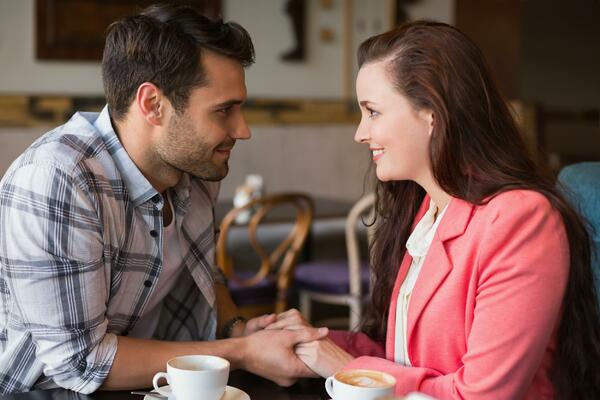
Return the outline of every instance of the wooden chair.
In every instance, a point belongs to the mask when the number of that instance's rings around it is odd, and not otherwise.
[[[239,308],[242,316],[249,318],[271,312],[281,312],[287,310],[287,295],[293,279],[293,271],[306,239],[312,222],[314,206],[311,198],[303,194],[288,193],[269,195],[256,199],[242,207],[234,208],[228,212],[221,223],[216,252],[217,263],[228,279],[229,288],[233,299]],[[247,238],[258,260],[258,265],[245,265],[241,268],[234,268],[234,259],[228,250],[231,231],[242,229],[248,233]],[[235,225],[237,215],[252,210],[252,215],[247,225]],[[270,237],[261,239],[258,228],[271,231]]]
[[[349,306],[349,319],[334,319],[318,322],[319,325],[338,326],[342,322],[351,329],[356,329],[362,317],[363,303],[369,293],[370,281],[370,264],[361,262],[357,232],[357,224],[361,216],[367,213],[372,215],[375,198],[374,193],[370,193],[358,200],[349,212],[345,226],[347,260],[319,261],[313,261],[299,265],[295,272],[295,283],[300,291],[300,311],[307,320],[311,321],[311,307],[312,301],[329,304]],[[373,232],[373,227],[368,227],[367,234],[369,241]]]

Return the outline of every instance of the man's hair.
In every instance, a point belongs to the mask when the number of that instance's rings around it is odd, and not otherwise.
[[[140,85],[145,82],[150,82],[157,86],[171,102],[177,112],[182,112],[186,106],[192,89],[206,83],[206,77],[200,59],[202,51],[209,50],[236,60],[245,68],[254,62],[254,48],[248,32],[238,24],[232,22],[224,23],[222,19],[214,20],[200,14],[191,7],[165,4],[157,4],[147,8],[138,15],[126,17],[108,26],[102,62],[102,75],[105,94],[112,118],[119,121],[126,115]]]

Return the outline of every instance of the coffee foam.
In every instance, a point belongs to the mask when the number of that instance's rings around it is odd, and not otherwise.
[[[384,374],[373,371],[346,371],[336,374],[336,379],[343,383],[354,386],[370,388],[380,388],[392,386],[393,382],[388,379]]]

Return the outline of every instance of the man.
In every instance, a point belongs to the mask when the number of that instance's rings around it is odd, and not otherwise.
[[[40,138],[15,161],[0,183],[0,394],[60,386],[80,392],[148,387],[152,377],[172,357],[185,354],[215,354],[229,359],[234,367],[244,368],[285,385],[293,383],[292,377],[312,375],[292,351],[296,344],[322,338],[326,330],[262,330],[276,319],[272,314],[245,322],[238,317],[223,278],[214,264],[214,232],[213,209],[220,181],[228,173],[228,159],[236,140],[251,137],[240,108],[246,97],[244,67],[253,63],[254,53],[249,34],[238,24],[212,21],[185,7],[152,6],[137,16],[126,18],[109,26],[102,64],[103,79],[108,106],[100,113],[76,113],[69,122]]]

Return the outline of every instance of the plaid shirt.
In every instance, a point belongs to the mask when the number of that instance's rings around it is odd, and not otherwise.
[[[127,335],[143,312],[156,285],[162,268],[163,206],[165,200],[144,177],[128,156],[113,130],[107,107],[100,113],[77,113],[65,124],[40,138],[14,162],[0,183],[0,394],[59,386],[86,394],[100,388],[110,369],[117,347],[117,335]],[[211,340],[215,338],[216,324],[214,283],[225,281],[213,262],[215,236],[213,210],[219,184],[185,176],[172,192],[183,258],[187,273],[182,273],[176,286],[163,302],[156,338],[167,340]]]

